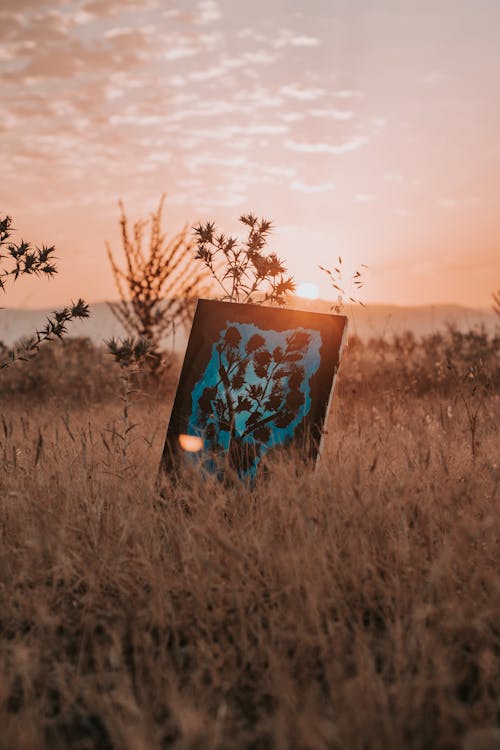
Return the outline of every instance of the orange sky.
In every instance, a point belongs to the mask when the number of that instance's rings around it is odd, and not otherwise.
[[[2,305],[34,307],[58,304],[79,296],[96,301],[115,296],[104,248],[105,238],[117,244],[118,197],[122,197],[133,220],[154,209],[162,191],[167,193],[166,218],[174,230],[184,223],[214,218],[225,231],[235,231],[239,214],[249,211],[272,218],[277,228],[271,245],[288,263],[298,282],[314,281],[326,297],[329,283],[316,266],[333,264],[340,253],[348,265],[369,264],[363,300],[404,304],[451,302],[486,308],[492,290],[500,285],[499,243],[500,235],[500,4],[495,0],[286,0],[171,0],[50,0],[2,0],[0,5],[1,157],[0,212],[11,214],[25,239],[57,245],[60,275],[51,282],[28,280],[10,291]]]

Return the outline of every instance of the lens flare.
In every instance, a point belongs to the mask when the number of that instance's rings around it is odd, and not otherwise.
[[[201,437],[187,434],[180,434],[178,437],[181,448],[187,452],[196,452],[200,451],[203,447],[203,441]]]
[[[306,282],[299,285],[297,289],[297,295],[303,298],[313,300],[317,299],[319,296],[319,292],[318,287],[314,284],[310,282]]]

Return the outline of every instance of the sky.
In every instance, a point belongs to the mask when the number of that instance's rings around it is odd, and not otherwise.
[[[348,271],[367,264],[362,300],[406,305],[452,303],[487,308],[493,289],[500,287],[500,2],[496,0],[166,0],[0,0],[0,214],[11,214],[20,236],[35,243],[56,244],[59,272],[52,281],[28,279],[11,288],[2,306],[36,307],[56,305],[81,296],[92,302],[117,296],[105,251],[106,239],[119,254],[118,199],[123,199],[130,221],[146,217],[166,192],[165,227],[169,233],[203,220],[214,220],[223,232],[237,232],[239,215],[250,212],[271,219],[276,227],[269,247],[285,260],[297,283],[313,282],[323,297],[333,296],[327,277],[317,266],[335,266],[340,255]]]

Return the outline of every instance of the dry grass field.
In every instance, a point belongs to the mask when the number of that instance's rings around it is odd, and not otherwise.
[[[353,343],[343,362],[322,459],[315,474],[291,456],[275,463],[253,492],[189,475],[159,496],[154,483],[166,427],[174,375],[158,395],[137,396],[130,413],[138,425],[129,435],[133,442],[123,451],[118,375],[103,354],[81,341],[42,351],[40,359],[0,375],[0,749],[5,750],[167,750],[223,749],[334,750],[493,750],[500,747],[500,530],[498,422],[500,411],[497,339],[451,332],[418,342],[409,334],[388,345]]]

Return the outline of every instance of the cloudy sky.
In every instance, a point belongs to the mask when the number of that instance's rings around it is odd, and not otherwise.
[[[162,191],[167,194],[166,222],[172,229],[204,219],[215,219],[225,231],[235,231],[239,214],[250,211],[271,218],[277,227],[271,247],[286,259],[298,282],[312,281],[327,296],[328,284],[317,264],[332,266],[340,254],[350,268],[365,262],[370,268],[364,293],[365,301],[417,304],[449,302],[488,307],[491,290],[500,285],[500,2],[494,0],[240,0],[0,0],[0,147],[1,153],[0,212],[10,214],[26,239],[57,245],[60,274],[55,280],[20,284],[2,303],[29,307],[59,303],[81,295],[92,301],[110,298],[115,294],[104,250],[105,238],[117,243],[118,197],[123,199],[131,219],[141,218],[154,208]]]

